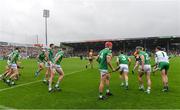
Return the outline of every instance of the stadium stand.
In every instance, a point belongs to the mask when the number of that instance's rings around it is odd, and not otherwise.
[[[35,58],[38,54],[38,48],[30,44],[24,44],[12,43],[4,42],[0,42],[0,59],[3,60],[1,59],[6,59],[8,54],[9,54],[13,51],[15,47],[20,47],[21,49],[21,57],[24,58],[30,58],[28,57],[33,58]]]
[[[114,39],[100,40],[96,40],[77,42],[61,42],[59,47],[66,48],[65,52],[65,56],[68,57],[78,57],[87,56],[89,50],[91,49],[95,50],[94,51],[95,56],[100,50],[104,48],[104,43],[107,41],[111,41],[113,44],[113,55],[117,55],[120,50],[121,50],[125,51],[128,55],[132,55],[136,46],[141,46],[145,48],[149,53],[154,53],[154,48],[158,45],[165,48],[168,54],[179,55],[180,55],[180,37],[169,36],[171,37],[156,37],[140,38],[136,38],[118,39]],[[13,51],[14,47],[20,47],[22,51],[21,54],[22,58],[35,58],[38,54],[38,50],[39,52],[38,46],[30,44],[21,44],[4,42],[0,42],[0,60],[5,59],[9,53]]]
[[[64,46],[71,48],[71,51],[68,52],[70,56],[86,56],[88,51],[91,49],[93,49],[94,50],[96,54],[103,48],[104,48],[104,43],[107,41],[111,41],[113,44],[113,51],[114,55],[117,55],[120,50],[126,51],[125,52],[129,55],[131,55],[133,53],[136,46],[141,46],[145,48],[148,52],[153,52],[155,47],[158,45],[165,48],[168,53],[168,54],[172,54],[179,55],[180,53],[180,37],[170,36],[166,36],[168,37],[156,37],[140,38],[136,38],[120,39],[116,39],[98,40],[91,41],[73,42],[62,42],[60,43],[61,47],[65,47]]]

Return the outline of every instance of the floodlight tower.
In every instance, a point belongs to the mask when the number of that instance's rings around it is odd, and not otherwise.
[[[46,9],[44,9],[43,12],[43,16],[45,19],[45,31],[46,43],[46,47],[48,45],[47,32],[47,18],[49,18],[49,15],[50,11]]]

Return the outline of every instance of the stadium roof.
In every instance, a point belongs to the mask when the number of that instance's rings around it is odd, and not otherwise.
[[[180,49],[180,37],[172,36],[163,36],[165,37],[160,37],[142,38],[126,39],[111,39],[90,41],[78,42],[62,42],[60,45],[61,47],[66,46],[74,48],[76,50],[86,50],[93,49],[97,50],[105,48],[104,47],[105,40],[106,41],[112,41],[113,45],[113,49],[132,49],[130,50],[135,49],[136,46],[141,46],[148,49],[153,49],[158,45],[168,49],[174,49],[172,48]]]
[[[112,39],[106,39],[92,40],[76,41],[72,41],[62,42],[59,43],[85,43],[90,42],[88,43],[93,42],[99,42],[112,41],[117,41],[130,40],[135,40],[148,39],[160,39],[173,38],[180,38],[180,36],[176,36],[174,35],[172,36],[162,36],[148,37],[136,37],[126,38]]]
[[[5,42],[0,41],[0,46],[17,46],[30,47],[34,47],[34,45],[32,44],[19,43]]]

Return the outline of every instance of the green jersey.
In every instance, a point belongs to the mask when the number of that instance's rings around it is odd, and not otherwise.
[[[149,66],[150,62],[150,58],[148,54],[149,53],[143,52],[145,51],[140,51],[139,54],[141,57],[143,54],[144,58],[144,64],[148,64]],[[141,62],[140,64],[142,64]]]
[[[45,60],[45,52],[43,51],[39,54],[38,59],[39,62],[44,62]]]
[[[17,64],[17,60],[18,61],[20,56],[18,51],[16,50],[14,51],[13,51],[11,55],[10,62],[12,64]]]
[[[125,54],[120,54],[118,57],[118,62],[119,60],[120,64],[128,64],[129,63],[128,56],[124,55]]]
[[[54,62],[53,50],[52,49],[48,49],[48,59],[52,62]]]
[[[14,52],[11,52],[8,56],[8,60],[10,61],[12,57]]]
[[[107,59],[106,59],[108,55],[112,55],[112,53],[110,49],[106,48],[102,50],[99,52],[99,58],[97,60],[99,64],[99,69],[106,70],[108,69]]]
[[[59,57],[56,63],[57,65],[61,65],[60,64],[64,55],[64,51],[59,50],[57,54],[55,56],[55,60],[59,55]]]

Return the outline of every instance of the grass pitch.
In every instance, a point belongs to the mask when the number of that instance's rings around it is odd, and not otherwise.
[[[62,92],[48,93],[47,85],[43,84],[41,80],[44,76],[45,71],[41,72],[40,76],[37,78],[34,77],[34,73],[37,68],[37,64],[36,60],[22,60],[21,62],[24,69],[20,71],[21,75],[20,80],[16,82],[18,84],[13,87],[9,87],[4,83],[0,80],[0,108],[30,109],[58,109],[62,108],[66,109],[70,108],[77,109],[85,108],[84,109],[90,108],[91,109],[121,109],[125,108],[132,109],[138,108],[145,109],[149,108],[150,109],[156,108],[157,109],[167,109],[174,108],[172,109],[180,108],[180,56],[175,58],[171,59],[170,64],[169,76],[169,80],[170,92],[166,93],[161,92],[162,87],[162,83],[159,71],[155,76],[151,75],[152,81],[152,89],[151,94],[147,94],[143,92],[138,90],[137,74],[133,75],[129,72],[129,90],[126,90],[120,87],[120,83],[119,76],[118,72],[112,73],[111,77],[111,81],[110,88],[114,96],[111,97],[104,101],[98,100],[98,88],[100,76],[98,69],[97,63],[95,63],[94,69],[85,69],[85,64],[89,61],[85,60],[81,60],[78,58],[70,58],[64,59],[61,65],[65,73],[64,79],[61,83]],[[0,61],[0,73],[2,73],[6,64],[6,61]],[[113,64],[115,65],[115,60],[113,60]],[[133,63],[130,70],[131,70],[134,64]]]

